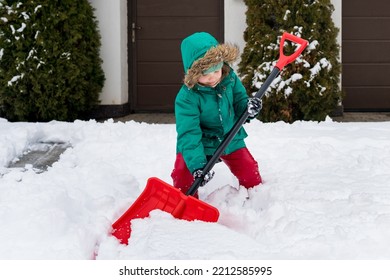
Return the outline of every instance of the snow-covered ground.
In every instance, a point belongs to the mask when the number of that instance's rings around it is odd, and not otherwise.
[[[270,259],[276,260],[389,259],[390,253],[390,122],[366,123],[337,123],[328,118],[326,122],[264,123],[257,120],[245,125],[248,134],[247,145],[259,164],[264,184],[249,190],[250,200],[245,199],[246,193],[222,162],[213,167],[216,175],[210,183],[200,190],[200,199],[218,208],[221,214],[218,223],[190,222],[173,218],[170,214],[158,210],[152,211],[149,218],[133,220],[132,233],[128,246],[122,245],[110,233],[112,223],[119,218],[142,192],[148,178],[157,177],[171,184],[170,175],[175,157],[176,134],[174,125],[137,123],[133,121],[115,123],[111,120],[101,123],[90,121],[35,123],[12,123],[0,118],[0,259],[38,260],[123,259],[199,260]],[[8,168],[9,164],[22,156],[24,152],[42,142],[58,142],[71,144],[57,162],[45,172],[40,172],[28,165],[23,168]]]

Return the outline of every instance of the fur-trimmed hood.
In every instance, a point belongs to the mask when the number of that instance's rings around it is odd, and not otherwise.
[[[199,32],[191,35],[183,40],[181,46],[181,50],[184,69],[185,72],[184,83],[188,88],[192,88],[197,83],[199,78],[202,74],[202,72],[219,63],[223,62],[228,65],[238,59],[239,53],[238,47],[234,45],[225,43],[220,45],[217,40],[211,35],[205,32]],[[223,71],[229,70],[229,67],[224,66]]]

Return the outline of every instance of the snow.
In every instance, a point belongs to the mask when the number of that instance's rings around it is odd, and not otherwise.
[[[315,78],[314,77],[318,75],[321,70],[322,69],[326,69],[330,70],[332,66],[330,62],[325,58],[321,58],[313,67],[313,68],[310,69],[311,75],[311,80]]]
[[[171,185],[170,175],[175,157],[176,132],[174,124],[148,124],[131,121],[124,123],[110,120],[103,122],[89,121],[34,123],[12,123],[0,118],[0,259],[29,260],[137,259],[146,260],[233,260],[237,259],[316,260],[374,260],[390,258],[390,122],[366,123],[337,123],[328,118],[325,122],[265,123],[255,120],[245,126],[248,133],[247,145],[259,164],[264,183],[248,191],[237,185],[237,181],[222,162],[213,167],[216,174],[213,180],[200,190],[200,199],[218,208],[221,216],[217,223],[174,219],[169,213],[154,209],[148,218],[133,220],[131,237],[128,246],[122,245],[110,233],[112,223],[121,216],[141,193],[149,177],[157,177]],[[71,145],[47,171],[39,172],[30,165],[20,168],[7,167],[35,144],[54,142],[65,143]]]
[[[319,44],[320,43],[316,40],[311,41],[313,42],[309,42],[311,43],[307,46],[306,51],[310,52],[311,51],[316,49]]]
[[[26,24],[24,23],[22,23],[22,26],[17,30],[16,31],[20,33],[24,31],[23,30],[26,28]],[[25,14],[24,12],[23,14]]]
[[[13,82],[14,83],[23,77],[23,75],[17,75],[13,77],[12,77],[10,81],[7,82],[8,86],[12,86]]]
[[[288,19],[288,15],[292,13],[291,12],[290,10],[286,10],[285,14],[283,18],[283,20],[287,21],[286,20]]]

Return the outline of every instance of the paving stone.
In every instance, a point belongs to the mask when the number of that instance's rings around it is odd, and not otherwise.
[[[341,116],[337,116],[331,117],[334,121],[341,122],[379,122],[390,121],[390,112],[344,112]],[[126,116],[114,119],[117,123],[118,121],[123,122],[130,121],[143,122],[151,124],[175,124],[175,115],[172,113],[134,113]]]
[[[42,172],[47,171],[48,167],[52,166],[53,163],[59,160],[60,156],[66,149],[70,147],[70,144],[66,143],[35,143],[16,161],[11,163],[7,168],[24,168],[28,165],[30,165],[38,172]]]

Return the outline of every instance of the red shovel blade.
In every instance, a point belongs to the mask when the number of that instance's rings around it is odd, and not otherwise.
[[[130,207],[112,226],[113,230],[112,235],[119,239],[121,243],[127,245],[131,232],[131,220],[137,218],[146,218],[152,210],[158,209],[172,214],[174,217],[190,221],[195,220],[199,220],[209,222],[217,222],[219,215],[219,211],[214,207],[191,196],[188,196],[184,194],[179,190],[157,178],[153,177],[148,179],[147,184],[144,190],[134,203]]]

